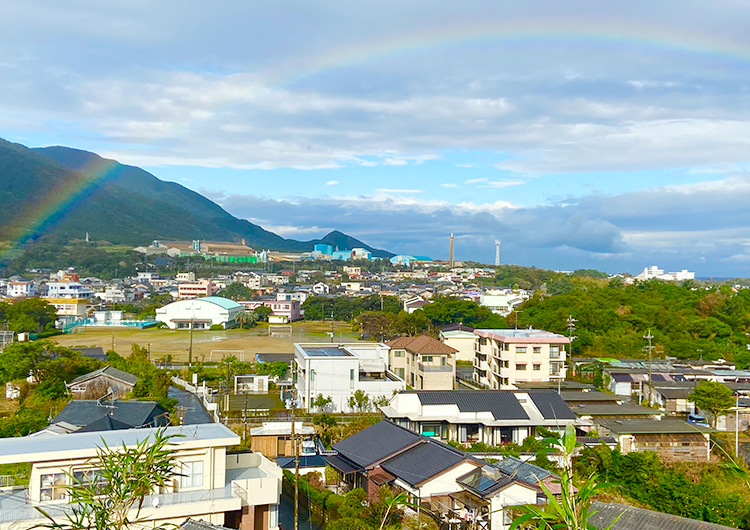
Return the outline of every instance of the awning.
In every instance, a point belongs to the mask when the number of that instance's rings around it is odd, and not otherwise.
[[[349,473],[355,472],[361,470],[347,460],[338,455],[323,455],[323,457],[328,464],[340,472],[345,475]]]
[[[449,494],[449,497],[466,507],[473,510],[479,510],[480,508],[489,506],[489,502],[467,491],[462,490],[454,493]]]

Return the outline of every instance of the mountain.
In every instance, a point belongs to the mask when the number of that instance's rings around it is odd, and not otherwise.
[[[88,231],[92,239],[109,241],[115,244],[145,244],[155,239],[239,241],[244,238],[250,247],[293,252],[310,251],[316,243],[325,243],[342,248],[364,247],[378,257],[392,257],[393,253],[373,248],[350,236],[334,231],[319,240],[301,241],[286,239],[246,220],[236,218],[212,201],[176,183],[165,182],[140,168],[105,159],[93,153],[60,146],[34,149],[0,139],[0,224],[0,241],[35,238],[45,234],[56,234],[71,238],[83,238]]]

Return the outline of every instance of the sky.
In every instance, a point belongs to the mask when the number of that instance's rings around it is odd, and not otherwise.
[[[636,273],[653,264],[668,270],[692,269],[700,277],[749,276],[750,254],[750,93],[750,3],[737,0],[620,2],[531,0],[519,1],[296,1],[90,0],[0,2],[0,137],[32,147],[62,145],[88,150],[127,164],[141,166],[163,180],[175,181],[218,202],[229,212],[290,238],[313,239],[336,229],[395,253],[448,258],[448,234],[455,233],[456,259],[494,262],[496,238],[501,240],[501,262],[564,270],[583,268]]]

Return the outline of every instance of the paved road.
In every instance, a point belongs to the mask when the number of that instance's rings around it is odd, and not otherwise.
[[[200,399],[190,392],[174,387],[170,387],[168,391],[168,398],[177,398],[179,407],[184,407],[186,410],[183,423],[186,425],[191,425],[207,423],[213,423],[213,418],[203,406]]]

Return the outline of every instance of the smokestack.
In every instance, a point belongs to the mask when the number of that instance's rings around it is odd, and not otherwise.
[[[454,267],[454,235],[452,232],[450,235],[450,240],[449,261],[449,267],[452,268]]]

